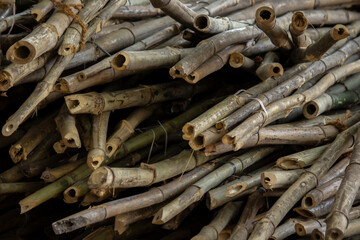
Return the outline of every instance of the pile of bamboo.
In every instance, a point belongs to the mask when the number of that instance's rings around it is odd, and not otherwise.
[[[360,14],[357,0],[201,0],[40,0],[3,0],[0,5],[0,92],[1,125],[0,150],[3,161],[0,167],[0,239],[194,239],[247,239],[256,240],[279,239],[360,239],[360,107]]]

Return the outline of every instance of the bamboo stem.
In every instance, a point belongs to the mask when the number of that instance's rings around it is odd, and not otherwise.
[[[162,10],[155,8],[150,4],[146,4],[148,5],[123,6],[118,9],[112,17],[114,18],[129,19],[143,19],[151,17],[159,16],[160,15],[164,15],[164,13]]]
[[[309,235],[316,229],[320,229],[327,225],[323,219],[317,220],[319,219],[307,219],[305,220],[301,220],[296,223],[294,227],[298,235],[303,237],[307,235]]]
[[[301,169],[296,169],[298,170],[278,171],[272,171],[268,172],[266,171],[261,174],[261,183],[264,188],[269,190],[279,188],[283,188],[288,186],[295,182],[300,176],[304,171]]]
[[[277,77],[282,76],[284,71],[282,65],[279,63],[275,63],[280,60],[276,54],[272,52],[268,52],[265,56],[264,59],[260,65],[256,70],[256,75],[263,81],[269,78],[270,77]]]
[[[229,65],[234,68],[240,68],[250,72],[254,73],[256,69],[256,62],[251,59],[245,56],[239,52],[235,52],[231,54],[229,60]]]
[[[295,233],[296,233],[295,228],[294,229],[296,222],[297,224],[298,220],[293,218],[289,218],[286,222],[276,228],[273,234],[269,239],[270,240],[280,240],[285,239]]]
[[[55,168],[50,169],[46,169],[42,174],[40,178],[44,180],[46,182],[53,182],[58,179],[65,175],[74,170],[82,164],[85,162],[80,160],[79,161],[71,162],[68,163]]]
[[[81,148],[81,142],[80,137],[78,131],[76,127],[75,116],[71,115],[65,105],[64,104],[61,108],[61,109],[55,119],[56,124],[58,132],[61,134],[63,144],[68,147],[71,148]]]
[[[40,22],[54,7],[54,3],[50,0],[42,0],[37,4],[32,7],[30,11],[31,15],[34,17],[37,22]]]
[[[102,163],[105,159],[107,157],[106,150],[106,141],[108,126],[109,119],[110,115],[110,111],[105,112],[101,113],[98,115],[94,115],[93,117],[92,128],[92,145],[90,151],[88,152],[87,159],[87,163],[90,168],[94,165],[92,164],[98,165]]]
[[[213,18],[206,15],[208,14],[199,14],[194,18],[193,23],[193,27],[198,31],[208,34],[215,34],[223,32],[228,30],[245,27],[250,25],[253,24],[253,20],[248,19],[250,20],[243,21],[245,20],[239,21],[234,21],[226,17],[220,18]]]
[[[33,16],[31,14],[29,9],[22,12],[4,18],[0,20],[0,33],[4,32],[6,30],[11,27],[14,22],[17,23],[28,23],[28,22],[33,20]]]
[[[18,193],[29,193],[33,192],[42,187],[45,185],[43,182],[21,182],[17,183],[0,183],[0,192],[1,194]]]
[[[74,184],[66,189],[63,194],[63,198],[65,203],[74,203],[79,201],[79,197],[80,198],[86,194],[89,190],[87,183],[87,178],[84,179],[79,181]]]

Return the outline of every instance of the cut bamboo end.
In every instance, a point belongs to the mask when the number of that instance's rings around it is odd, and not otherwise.
[[[57,80],[54,86],[54,90],[57,92],[62,92],[66,93],[70,92],[70,91],[67,81],[64,79],[61,78]]]
[[[163,208],[161,208],[154,216],[153,221],[152,219],[152,224],[158,224],[156,225],[164,224],[166,221],[165,222],[163,218],[164,214]]]
[[[111,62],[111,67],[116,70],[120,71],[125,70],[127,65],[128,65],[130,60],[129,61],[129,56],[125,52],[121,52],[114,56]]]
[[[196,72],[196,70],[190,74],[182,79],[186,80],[185,81],[191,84],[194,84],[201,80],[202,78],[200,73]]]
[[[296,223],[294,227],[296,232],[299,236],[306,236],[306,230],[302,224],[298,223]]]
[[[341,24],[337,24],[332,28],[330,32],[330,36],[335,40],[337,41],[345,38],[351,35],[349,31],[345,26]]]
[[[12,87],[13,85],[13,79],[10,74],[5,71],[2,71],[0,74],[0,91],[6,91]]]
[[[201,134],[197,136],[189,141],[189,145],[192,149],[196,151],[197,150],[199,150],[205,147],[205,140],[203,135]]]
[[[209,18],[210,17],[204,14],[199,14],[201,15],[197,15],[194,20],[194,26],[197,30],[201,32],[202,31],[204,31],[209,28],[210,23]]]
[[[345,235],[338,229],[332,229],[329,231],[328,229],[326,232],[326,239],[331,240],[339,240],[343,239],[343,235]]]
[[[2,129],[2,135],[5,136],[9,136],[13,134],[17,129],[19,125],[20,124],[13,122],[15,121],[8,120],[5,124]]]
[[[318,229],[314,229],[311,234],[310,237],[311,235],[311,239],[318,240],[324,240],[325,238],[325,237],[322,231]]]
[[[278,159],[276,165],[281,168],[284,169],[288,170],[289,169],[297,169],[305,167],[305,163],[304,165],[303,163],[298,161],[298,158],[284,157]]]
[[[278,63],[273,63],[271,67],[271,74],[273,77],[277,77],[282,76],[284,71],[282,65]]]
[[[58,54],[64,56],[66,56],[72,54],[76,52],[76,48],[75,45],[71,44],[63,44],[59,47],[58,52]]]
[[[261,174],[261,182],[262,186],[266,189],[272,189],[272,187],[276,184],[277,180],[276,176],[274,176],[276,175],[270,172],[265,172]]]
[[[67,147],[72,148],[81,148],[81,141],[78,135],[74,133],[67,133],[67,134],[63,136],[63,142]]]
[[[170,68],[169,73],[171,77],[175,79],[176,78],[185,78],[187,76],[184,72],[184,71],[180,65],[180,67],[172,66],[174,67]]]
[[[292,34],[299,36],[300,35],[307,29],[308,23],[307,19],[303,13],[301,12],[296,12],[292,17],[292,24],[291,22],[292,30]]]
[[[275,20],[276,16],[274,10],[270,7],[264,6],[259,8],[258,8],[255,15],[256,23],[257,26],[262,29],[262,28],[271,29],[275,24]]]
[[[225,195],[228,197],[233,197],[241,193],[247,189],[247,183],[243,182],[239,182],[241,183],[238,183],[229,187],[227,190]]]
[[[71,114],[91,113],[95,110],[95,109],[92,103],[94,103],[95,99],[94,99],[92,94],[77,94],[73,95],[65,96],[65,102]],[[98,110],[96,113],[99,114]]]
[[[79,72],[76,76],[79,81],[81,82],[87,80],[88,76],[83,72]]]
[[[9,48],[6,54],[6,58],[10,61],[17,64],[25,64],[31,62],[35,57],[36,53],[36,49],[32,45],[25,41],[18,41]]]
[[[305,209],[310,209],[314,207],[320,203],[321,201],[321,199],[316,199],[316,196],[315,196],[311,194],[306,194],[303,198],[301,203],[301,207]]]
[[[92,157],[88,157],[87,160],[87,164],[90,169],[95,170],[99,168],[104,160],[106,159],[104,158],[94,158],[91,156]]]
[[[225,131],[225,127],[226,129],[224,122],[223,121],[219,121],[221,122],[218,122],[215,124],[215,128],[219,131]]]
[[[90,189],[96,189],[106,187],[112,184],[114,177],[113,172],[107,167],[101,167],[97,169],[90,175],[88,182],[88,185]]]
[[[341,212],[335,211],[329,214],[331,215],[327,217],[327,227],[325,235],[326,239],[333,240],[339,240],[343,239],[344,235],[344,232],[348,226],[349,221],[348,216]]]
[[[184,133],[183,138],[185,140],[189,140],[195,137],[195,131],[194,126],[188,123],[187,123],[183,126],[182,131]]]
[[[69,188],[65,190],[63,194],[63,198],[64,202],[69,204],[78,202],[78,189],[77,189],[73,187],[69,187]]]
[[[239,53],[235,53],[237,52],[230,54],[229,65],[234,68],[239,68],[243,66],[244,62],[244,58],[243,54]]]
[[[105,149],[108,156],[112,156],[114,154],[118,147],[116,144],[111,143],[107,143],[106,146],[106,148]]]
[[[229,135],[225,135],[222,137],[222,141],[224,144],[233,145],[233,143],[237,142],[236,141],[236,137],[233,137]]]
[[[308,119],[312,119],[318,116],[319,110],[319,105],[314,101],[310,101],[304,105],[303,111],[303,115]]]
[[[25,152],[25,150],[21,144],[15,144],[10,147],[9,152],[11,158],[14,163],[17,163],[21,161],[21,160],[25,160],[28,153]]]
[[[67,147],[63,142],[61,139],[60,141],[59,141],[55,143],[54,142],[53,149],[54,149],[56,153],[61,154],[65,152],[67,148]]]
[[[106,155],[103,150],[99,149],[93,149],[89,151],[87,158],[87,163],[90,163],[92,167],[93,166],[97,166],[101,165],[102,162],[106,159]],[[95,167],[94,169],[96,169]]]
[[[294,211],[298,213],[300,215],[306,218],[316,218],[316,215],[310,211],[306,209],[304,209],[300,207],[296,208],[294,208]]]

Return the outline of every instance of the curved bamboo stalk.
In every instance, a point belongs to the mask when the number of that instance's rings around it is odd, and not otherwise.
[[[291,40],[289,38],[287,32],[278,25],[276,23],[276,18],[275,11],[270,7],[265,6],[257,9],[255,15],[255,20],[256,24],[271,40],[274,45],[279,47],[280,48],[288,51],[292,49],[293,48],[293,44]]]
[[[67,147],[72,148],[81,148],[81,142],[80,137],[78,131],[76,127],[75,117],[69,113],[69,112],[65,105],[64,104],[61,108],[61,109],[55,119],[56,124],[58,132],[61,134],[62,140],[62,141]]]
[[[198,93],[203,92],[215,86],[208,83],[195,86],[176,81],[172,82],[148,86],[143,86],[131,89],[112,92],[105,92],[101,93],[91,92],[83,94],[79,94],[69,95],[65,97],[65,101],[68,107],[69,111],[73,114],[87,113],[98,114],[105,111],[120,109],[137,106],[143,106],[148,104],[161,102],[179,98],[185,98],[190,97]],[[102,102],[102,104],[97,104],[98,102]]]
[[[300,176],[304,171],[305,170],[299,169],[295,170],[281,171],[272,171],[268,172],[266,171],[261,174],[261,183],[264,188],[269,190],[279,188],[283,188],[288,186],[295,182]]]
[[[335,201],[331,211],[326,221],[327,223],[326,238],[331,239],[342,239],[344,235],[345,230],[349,223],[348,218],[350,210],[360,186],[358,179],[359,164],[360,150],[360,128],[358,128],[355,136],[356,140],[353,152],[350,159],[350,163],[346,170],[345,174],[338,191],[337,190]]]
[[[203,178],[199,181],[193,184],[182,193],[181,195],[165,206],[155,215],[156,222],[166,222],[171,219],[182,211],[188,207],[193,203],[198,201],[211,189],[217,186],[227,178],[234,174],[240,173],[241,172],[248,167],[275,151],[276,148],[267,147],[263,148],[257,148],[248,152],[237,157],[232,158],[229,162],[225,164]]]
[[[74,184],[66,189],[63,194],[63,199],[65,203],[74,203],[79,201],[79,197],[80,198],[86,194],[89,190],[87,183],[87,178],[84,179],[79,181],[78,181]]]
[[[204,226],[198,234],[191,238],[191,240],[214,240],[218,239],[219,235],[219,234],[227,225],[230,221],[236,217],[243,205],[243,202],[239,201],[240,202],[231,202],[227,204],[220,210],[219,211],[215,217],[208,225]]]
[[[296,233],[295,228],[294,229],[296,222],[297,224],[298,220],[299,219],[289,218],[286,222],[276,228],[275,231],[271,237],[269,237],[269,240],[281,240],[286,238],[290,236],[295,233]]]
[[[88,209],[53,223],[53,228],[56,234],[60,234],[66,232],[70,232],[90,224],[102,221],[113,216],[119,215],[119,214],[139,209],[163,202],[173,196],[175,196],[185,189],[187,186],[201,178],[214,169],[215,164],[209,163],[196,168],[182,176],[181,181],[179,179],[175,179],[167,184],[159,187],[155,187],[146,192],[136,195],[112,201],[102,205],[100,205],[95,208]],[[83,219],[88,219],[85,221],[77,221],[78,218]],[[75,223],[70,225],[66,223]]]
[[[49,168],[42,172],[42,174],[40,178],[44,180],[46,182],[53,182],[65,175],[71,172],[85,162],[80,160],[79,161],[71,162],[68,163],[55,168],[49,169]]]
[[[51,132],[55,129],[55,124],[53,120],[54,114],[51,114],[45,118],[40,120],[38,124],[34,124],[16,143],[11,146],[9,150],[9,154],[14,163],[18,163],[22,160],[26,160],[28,156],[48,135]]]
[[[73,19],[69,16],[63,12],[57,11],[44,23],[37,28],[24,38],[13,45],[9,48],[6,54],[7,59],[13,63],[22,64],[28,63],[40,56],[44,53],[54,48],[57,44],[60,38],[70,24]],[[74,4],[80,7],[81,1],[79,0],[68,0],[63,3],[66,4]],[[71,11],[76,15],[80,8],[70,7]]]
[[[259,209],[263,207],[265,203],[264,199],[260,190],[258,190],[249,196],[245,207],[238,222],[237,223],[234,228],[229,239],[229,240],[242,239],[246,239],[253,228],[254,221],[255,217],[259,210]]]
[[[209,99],[198,105],[191,108],[182,114],[153,129],[138,135],[124,143],[120,149],[110,158],[105,159],[102,165],[106,165],[111,163],[118,159],[122,158],[126,155],[151,144],[154,139],[154,132],[155,134],[155,141],[165,135],[165,131],[169,134],[173,133],[181,128],[182,125],[187,121],[194,118],[198,113],[206,110],[221,100],[223,98],[218,98],[216,99]],[[76,182],[90,175],[92,171],[88,168],[87,164],[83,164],[77,169],[54,182],[21,200],[20,205],[22,208],[22,212],[26,212],[57,195]],[[100,162],[99,165],[92,164],[92,168],[97,168],[100,166]]]
[[[221,51],[217,53],[198,68],[193,72],[184,78],[184,80],[192,84],[194,84],[210,74],[222,68],[228,61],[230,54],[234,52],[244,48],[244,45],[233,45],[235,46],[230,46]]]
[[[134,133],[134,129],[143,121],[152,115],[152,113],[160,106],[155,104],[147,107],[139,108],[135,110],[125,119],[121,121],[119,126],[117,130],[110,136],[106,143],[106,152],[108,156],[112,156],[121,145]]]
[[[254,114],[243,122],[230,132],[225,135],[222,139],[223,143],[232,145],[234,150],[240,149],[250,137],[260,129],[260,125],[263,126],[266,119],[272,116],[272,115],[296,106],[300,106],[319,96],[329,87],[344,77],[360,71],[360,66],[357,61],[340,67],[325,76],[314,86],[300,94],[296,94],[274,102],[268,105],[268,103],[280,98],[279,94],[284,94],[285,91],[287,95],[291,93],[287,90],[296,89],[299,85],[297,84],[303,84],[306,80],[315,76],[332,66],[340,64],[339,60],[345,60],[348,56],[343,53],[346,52],[351,55],[359,49],[360,37],[348,42],[348,43],[338,51],[324,58],[320,61],[314,62],[307,70],[283,83],[268,92],[266,101],[263,96],[259,96],[261,100],[264,99],[266,108],[267,114],[263,111]],[[284,90],[280,90],[281,86],[286,84],[288,87]],[[250,129],[252,130],[245,133],[242,129]],[[308,75],[311,71],[312,75]],[[272,94],[276,92],[276,96]],[[327,65],[328,62],[331,65]],[[291,84],[294,87],[290,87]],[[257,101],[257,107],[259,104]]]
[[[296,202],[307,192],[315,187],[320,179],[345,150],[353,145],[353,135],[359,124],[355,124],[347,130],[339,134],[332,144],[328,147],[318,160],[309,168],[307,172],[303,173],[300,177],[277,201],[267,213],[266,216],[257,223],[249,239],[265,240],[273,234],[276,227],[281,221],[285,215]]]
[[[269,78],[270,77],[277,77],[282,76],[284,71],[282,65],[279,63],[276,62],[280,59],[278,57],[275,53],[271,52],[267,52],[263,60],[260,65],[256,70],[256,75],[263,81]]]
[[[90,151],[88,152],[87,159],[87,163],[90,169],[91,167],[92,169],[93,164],[97,165],[102,163],[105,159],[107,157],[106,150],[106,140],[108,127],[108,123],[110,115],[109,111],[101,113],[98,115],[94,115],[93,117],[92,128],[92,145]]]

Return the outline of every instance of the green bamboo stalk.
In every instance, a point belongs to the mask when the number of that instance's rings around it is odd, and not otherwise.
[[[328,147],[318,160],[304,173],[300,177],[278,200],[268,212],[265,217],[258,222],[249,239],[265,240],[273,234],[276,227],[285,215],[296,202],[307,192],[317,186],[318,181],[346,149],[353,145],[353,135],[359,124],[355,124],[347,130],[339,134],[332,144]]]
[[[1,194],[18,193],[30,193],[35,191],[40,188],[44,186],[46,184],[43,182],[20,182],[18,183],[0,183],[0,192]]]
[[[217,102],[221,100],[221,98],[216,99],[210,99],[190,109],[184,113],[169,121],[153,129],[143,133],[129,140],[125,143],[122,146],[111,158],[107,158],[102,164],[105,165],[109,164],[125,156],[130,153],[142,148],[152,143],[155,134],[155,140],[156,140],[165,135],[165,130],[168,134],[172,133],[181,128],[183,124],[196,116],[198,113],[206,110]],[[90,175],[92,171],[85,163],[69,174],[66,175],[55,182],[43,188],[23,199],[19,203],[22,208],[22,212],[26,212],[57,195],[76,182]],[[96,165],[94,163],[91,167],[96,168],[100,166],[100,164]]]
[[[266,147],[264,148],[256,148],[248,152],[237,157],[232,158],[229,162],[220,167],[199,181],[195,183],[188,188],[179,196],[171,202],[162,208],[155,216],[156,222],[166,222],[195,202],[200,201],[205,194],[211,189],[217,186],[227,178],[234,174],[240,173],[245,169],[270,154],[278,148]]]

